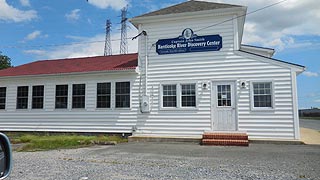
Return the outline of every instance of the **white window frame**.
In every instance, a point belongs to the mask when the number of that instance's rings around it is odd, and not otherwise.
[[[111,94],[113,97],[113,106],[110,106],[114,109],[119,110],[130,110],[132,107],[132,90],[133,82],[130,80],[116,80],[118,81],[114,81],[111,85]],[[129,82],[129,86],[130,90],[129,97],[130,102],[129,103],[129,107],[116,107],[116,83],[120,83],[123,82]],[[114,93],[112,95],[112,89]]]
[[[266,80],[261,81],[263,80],[259,81],[251,81],[250,84],[250,106],[252,111],[271,111],[275,109],[275,105],[274,88],[274,81],[270,80],[268,80],[270,81]],[[272,95],[271,99],[272,103],[271,101],[271,107],[255,107],[254,104],[254,89],[253,84],[256,83],[270,83],[271,85],[271,97]]]
[[[112,104],[113,99],[115,99],[115,97],[113,98],[113,89],[112,89],[115,84],[113,82],[109,81],[104,81],[102,82],[96,82],[95,87],[95,91],[96,89],[95,94],[96,92],[95,97],[95,109],[98,110],[112,109],[112,106],[113,102]],[[98,96],[97,87],[98,89],[98,84],[100,84],[101,83],[110,83],[110,107],[96,107],[98,106],[97,102]],[[130,102],[131,104],[131,100],[130,98]],[[130,91],[131,93],[131,88]],[[114,95],[115,96],[115,93]]]
[[[0,109],[0,111],[5,111],[7,107],[7,96],[8,92],[7,94],[8,90],[8,87],[4,86],[1,86],[0,88],[4,88],[5,90],[5,97],[3,97],[3,98],[5,102],[4,104],[5,108],[4,109]]]
[[[196,82],[162,82],[164,83],[160,83],[159,92],[160,90],[159,97],[159,104],[160,110],[196,110],[198,107],[198,95],[199,97],[198,90],[198,83]],[[182,104],[182,86],[180,85],[184,85],[187,84],[194,84],[195,86],[195,99],[196,103],[194,107],[183,107]],[[163,86],[166,85],[176,85],[176,89],[177,103],[176,107],[163,107]]]

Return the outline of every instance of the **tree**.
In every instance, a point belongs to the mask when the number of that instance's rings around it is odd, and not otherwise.
[[[5,55],[2,55],[2,53],[0,50],[0,71],[1,69],[5,69],[11,67],[12,67],[11,62],[11,58]]]

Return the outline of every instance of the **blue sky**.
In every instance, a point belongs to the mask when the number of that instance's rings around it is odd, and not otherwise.
[[[113,54],[119,54],[120,23],[120,9],[128,4],[128,18],[182,2],[185,0],[87,0],[56,0],[52,1],[34,0],[0,0],[0,51],[11,58],[14,66],[42,59],[51,59],[103,55],[105,26],[105,22],[108,17],[112,22],[112,44]],[[288,0],[278,5],[250,15],[246,18],[246,22],[243,43],[253,45],[275,48],[276,52],[274,58],[306,66],[307,70],[298,76],[299,108],[320,107],[320,22],[320,3],[316,0]],[[207,0],[209,1],[242,5],[247,6],[249,12],[279,1],[276,0],[263,1],[249,0]],[[137,42],[129,40],[129,52],[137,52]],[[136,36],[137,31],[134,27],[129,25],[128,37]],[[92,41],[96,43],[86,43]]]

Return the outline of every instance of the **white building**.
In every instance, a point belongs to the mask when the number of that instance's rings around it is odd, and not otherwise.
[[[0,131],[33,131],[131,133],[149,135],[192,136],[197,137],[207,131],[246,131],[251,139],[261,138],[282,139],[299,139],[299,126],[297,104],[296,76],[304,70],[303,66],[278,60],[272,59],[273,49],[250,46],[241,44],[244,27],[246,8],[242,6],[195,1],[190,1],[133,18],[129,21],[142,32],[138,38],[139,50],[136,54],[39,61],[0,71]]]

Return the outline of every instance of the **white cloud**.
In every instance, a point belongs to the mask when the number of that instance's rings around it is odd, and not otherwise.
[[[264,46],[270,46],[278,50],[282,50],[288,48],[296,48],[308,45],[308,47],[314,46],[314,42],[303,42],[303,46],[299,44],[302,43],[296,39],[296,36],[305,35],[309,35],[320,36],[320,22],[320,11],[320,4],[318,0],[289,0],[274,6],[249,15],[246,18],[245,28],[243,40],[243,44],[254,44]],[[225,3],[243,5],[248,7],[248,13],[274,3],[278,2],[278,0],[261,1],[253,0],[218,0],[220,3]],[[216,2],[217,0],[206,0],[209,1]]]
[[[37,18],[37,12],[33,10],[28,10],[26,11],[20,10],[11,6],[8,4],[7,4],[6,0],[0,0],[0,21],[17,22],[29,21],[34,19]]]
[[[43,52],[40,50],[34,49],[36,50],[29,50],[24,53],[33,54],[39,56],[43,59],[51,59],[70,58],[81,57],[98,56],[102,56],[104,53],[104,44],[105,34],[99,34],[93,37],[85,37],[80,37],[68,36],[68,38],[73,38],[79,40],[73,44],[64,46],[58,46],[52,49],[47,50]],[[120,54],[120,33],[110,35],[112,40],[116,41],[111,41],[112,49],[113,54]],[[128,39],[128,53],[134,53],[138,52],[138,39],[134,40]],[[134,27],[128,30],[127,37],[132,37],[137,35],[137,31]],[[87,42],[96,42],[94,43],[85,43]]]
[[[320,74],[316,72],[306,71],[302,73],[304,74],[303,75],[307,76],[308,77],[318,77],[319,75]]]
[[[80,14],[78,13],[80,13],[80,9],[75,9],[70,12],[66,14],[65,15],[65,16],[68,20],[73,21],[78,20],[80,18]]]
[[[35,31],[34,31],[26,36],[25,39],[26,40],[33,40],[39,37],[40,37],[41,33],[41,31],[37,30]]]
[[[29,0],[20,0],[20,3],[22,6],[29,7],[31,6]]]
[[[129,4],[128,1],[129,0],[88,0],[88,3],[102,9],[105,9],[109,7],[115,9],[115,10],[119,10]]]
[[[23,52],[27,54],[29,54],[41,56],[45,55],[46,51],[44,50],[24,50]]]

